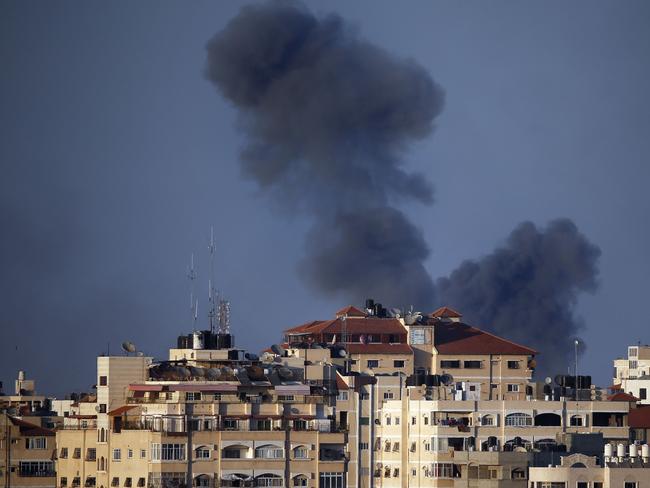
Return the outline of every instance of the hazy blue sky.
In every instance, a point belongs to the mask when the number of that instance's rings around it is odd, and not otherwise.
[[[253,185],[240,179],[237,158],[242,139],[235,127],[235,112],[203,77],[206,43],[245,3],[235,2],[47,2],[7,1],[0,3],[0,291],[0,377],[9,391],[16,371],[24,368],[46,392],[88,389],[94,382],[95,356],[129,338],[147,353],[162,356],[180,332],[190,332],[189,288],[185,273],[191,251],[196,253],[199,266],[200,313],[205,312],[207,289],[207,243],[210,225],[217,227],[217,283],[232,301],[233,330],[239,345],[256,350],[280,339],[282,329],[312,319],[330,317],[346,300],[325,299],[307,291],[295,272],[309,223],[304,217],[278,214]],[[650,342],[647,313],[650,235],[649,223],[650,83],[650,5],[647,1],[497,2],[306,2],[316,12],[336,11],[357,24],[364,37],[398,55],[416,58],[446,91],[446,105],[432,137],[412,148],[408,167],[425,173],[435,186],[436,203],[432,208],[413,204],[402,208],[423,230],[433,253],[426,264],[433,277],[447,274],[463,260],[490,252],[524,219],[542,225],[557,217],[571,217],[585,235],[602,249],[600,287],[596,294],[580,298],[579,311],[588,327],[583,335],[589,345],[579,369],[592,373],[601,384],[610,384],[611,362],[629,343]]]

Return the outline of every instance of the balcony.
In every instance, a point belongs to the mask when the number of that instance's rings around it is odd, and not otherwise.
[[[19,476],[22,477],[26,477],[30,478],[35,477],[56,477],[56,471],[52,470],[44,470],[40,471],[19,471]]]

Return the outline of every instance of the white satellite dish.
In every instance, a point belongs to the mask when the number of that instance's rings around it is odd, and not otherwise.
[[[544,381],[545,381],[545,384],[550,385],[553,381],[554,380],[550,377],[546,377]]]

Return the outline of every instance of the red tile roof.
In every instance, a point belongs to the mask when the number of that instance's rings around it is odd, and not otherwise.
[[[538,353],[535,350],[515,343],[479,329],[460,322],[438,322],[434,327],[434,340],[437,351],[441,354],[475,354],[479,355],[490,354],[513,355],[534,355]]]
[[[463,315],[449,307],[445,306],[446,307],[441,307],[434,311],[429,316],[433,318],[459,318]]]
[[[124,413],[132,409],[137,407],[137,405],[125,405],[108,412],[109,417],[110,416],[120,416]]]
[[[348,390],[349,386],[345,381],[338,371],[336,373],[336,385],[338,390]]]
[[[608,399],[610,401],[637,402],[639,400],[638,399],[630,394],[623,392],[618,392],[614,394],[609,396]]]
[[[650,428],[650,406],[645,406],[631,409],[628,415],[628,423],[631,428],[643,428],[647,429]]]
[[[336,317],[346,316],[351,317],[365,317],[366,313],[359,309],[351,305],[348,306],[341,309],[336,312]]]
[[[343,329],[345,323],[346,334],[406,334],[407,330],[398,319],[394,318],[362,317],[352,317],[348,316],[345,322],[342,318],[338,318],[326,321],[315,321],[285,330],[285,333],[290,335],[295,334],[340,334]]]
[[[29,436],[53,436],[56,434],[53,430],[42,427],[22,420],[8,415],[8,419],[9,418],[13,425],[18,426],[20,431],[22,435]]]
[[[346,344],[346,349],[349,354],[397,354],[404,355],[413,354],[413,350],[410,345],[406,344],[370,343],[372,344]]]

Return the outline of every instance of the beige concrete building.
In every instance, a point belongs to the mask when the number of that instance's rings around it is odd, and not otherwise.
[[[530,488],[650,488],[650,461],[647,456],[643,459],[635,449],[635,456],[630,457],[629,455],[607,458],[604,463],[599,463],[597,458],[578,454],[562,457],[561,464],[545,467],[531,467],[529,471]]]
[[[614,360],[614,375],[612,389],[615,391],[621,391],[629,394],[633,396],[643,404],[650,404],[650,346],[646,345],[628,346],[627,358],[619,358]]]
[[[5,413],[0,413],[0,483],[6,487],[54,488],[56,484],[54,457],[56,448],[54,431],[39,426],[40,418],[33,419],[35,423],[29,423],[30,417],[20,419]]]

